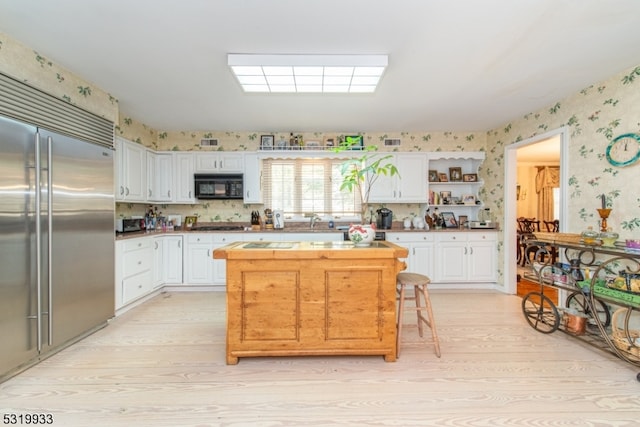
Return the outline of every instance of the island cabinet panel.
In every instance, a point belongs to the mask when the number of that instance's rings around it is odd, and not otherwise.
[[[227,364],[237,364],[239,357],[325,355],[383,355],[386,361],[396,361],[396,275],[406,267],[398,258],[407,256],[406,250],[389,242],[380,242],[375,249],[349,247],[341,242],[337,249],[319,249],[311,242],[298,242],[294,248],[278,250],[244,249],[245,243],[235,243],[216,250],[213,257],[227,259]]]

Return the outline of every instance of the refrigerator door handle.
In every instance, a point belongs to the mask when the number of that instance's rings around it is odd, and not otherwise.
[[[53,313],[52,283],[53,279],[52,258],[52,248],[53,250],[52,239],[53,211],[52,160],[52,145],[53,141],[50,135],[47,140],[48,144],[47,145],[47,193],[48,197],[47,204],[47,240],[48,248],[47,252],[48,256],[47,262],[48,266],[48,313],[46,313],[48,318],[48,345],[53,346],[53,323],[52,319]]]
[[[35,201],[36,237],[36,310],[37,352],[42,352],[42,326],[41,322],[42,302],[41,300],[42,296],[41,288],[42,276],[42,246],[40,238],[41,234],[41,152],[40,135],[37,131],[35,138]]]

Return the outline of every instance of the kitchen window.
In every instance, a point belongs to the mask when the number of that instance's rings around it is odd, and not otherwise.
[[[264,188],[264,200],[265,206],[273,209],[282,209],[286,217],[300,218],[314,214],[329,215],[335,218],[350,219],[358,218],[360,214],[360,201],[355,192],[339,191],[342,180],[340,169],[343,159],[299,159],[264,159],[263,164]]]

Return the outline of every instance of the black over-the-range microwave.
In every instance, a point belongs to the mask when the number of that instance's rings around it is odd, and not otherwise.
[[[194,174],[195,197],[199,199],[243,199],[243,174]]]

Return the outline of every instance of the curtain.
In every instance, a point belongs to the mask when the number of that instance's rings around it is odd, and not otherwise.
[[[538,216],[541,221],[554,221],[554,210],[553,189],[559,187],[559,167],[544,167],[539,169],[536,178],[536,191],[538,194]]]

